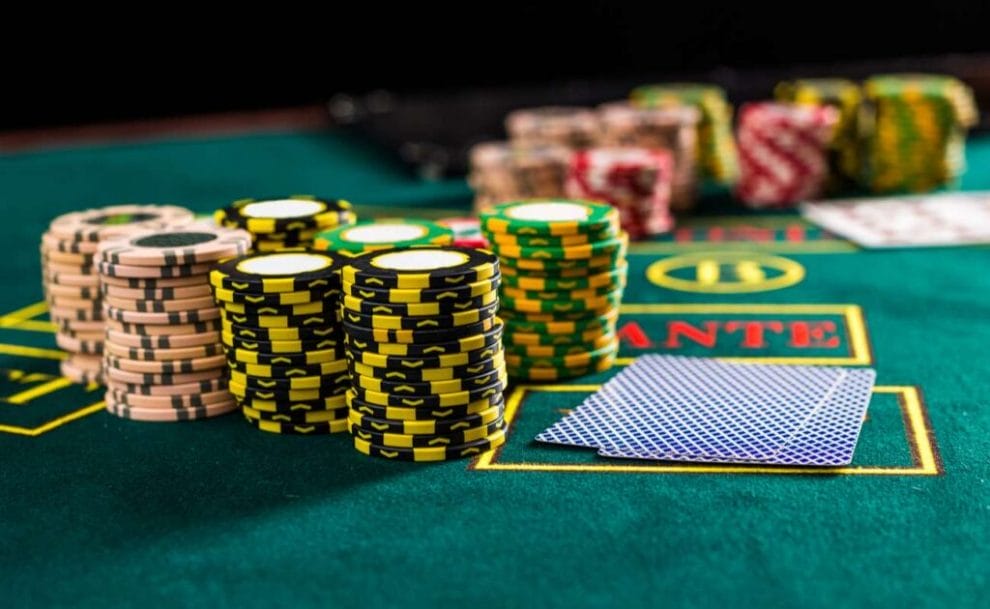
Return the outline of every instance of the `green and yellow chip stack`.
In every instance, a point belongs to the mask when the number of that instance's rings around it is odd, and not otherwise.
[[[383,218],[335,228],[319,232],[314,239],[314,248],[323,251],[335,252],[342,255],[352,257],[365,252],[402,247],[409,247],[425,245],[448,245],[453,242],[454,233],[451,228],[427,220],[404,218]]]
[[[439,461],[476,456],[505,443],[504,396],[507,380],[502,341],[502,323],[497,317],[500,276],[499,261],[490,251],[456,246],[422,246],[369,252],[349,259],[342,270],[342,320],[352,388],[347,393],[350,429],[356,449],[365,454],[393,460],[418,461]]]
[[[237,200],[227,207],[214,211],[214,219],[217,225],[229,228],[238,228],[248,231],[253,237],[253,247],[255,252],[269,252],[302,247],[313,247],[314,239],[319,232],[329,228],[354,224],[357,219],[351,204],[345,200],[317,198],[311,195],[291,195],[286,197],[278,197],[267,199],[245,199]]]
[[[619,347],[616,328],[627,272],[626,254],[628,237],[620,228],[617,210],[610,205],[576,200],[532,200],[505,203],[481,210],[482,229],[501,261],[503,278],[500,315],[505,323],[504,345],[507,369],[513,378],[543,381],[570,378],[608,369],[614,363]]]
[[[701,112],[701,119],[698,125],[698,167],[702,176],[723,184],[733,184],[738,176],[738,163],[732,129],[732,108],[723,89],[715,85],[694,83],[670,83],[637,87],[631,93],[630,98],[632,105],[649,108],[657,108],[688,105],[696,107]]]
[[[865,101],[864,110],[865,155],[864,182],[874,192],[924,192],[954,182],[964,170],[965,131],[977,123],[978,115],[972,91],[960,81],[950,76],[911,74],[874,76],[865,81],[863,88]]]
[[[861,146],[859,132],[859,116],[862,103],[862,90],[858,84],[850,80],[838,78],[824,78],[820,79],[801,79],[779,83],[775,89],[775,97],[780,101],[813,106],[827,105],[836,108],[839,113],[839,120],[829,147],[830,151],[829,159],[830,169],[828,188],[829,192],[837,192],[857,182],[861,172]]]

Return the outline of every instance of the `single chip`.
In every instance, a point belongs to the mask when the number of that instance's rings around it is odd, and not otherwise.
[[[612,353],[596,361],[593,365],[578,367],[554,367],[532,366],[513,366],[507,365],[507,370],[510,377],[538,381],[546,381],[567,379],[605,371],[611,368],[614,364],[617,353]]]
[[[260,294],[248,292],[243,292],[221,288],[215,288],[213,294],[215,299],[223,303],[238,303],[255,307],[273,306],[282,307],[293,305],[302,305],[317,302],[336,302],[339,290],[306,290],[294,292],[284,292],[269,294]]]
[[[609,204],[572,200],[537,199],[525,201],[501,203],[482,210],[480,216],[482,228],[486,233],[504,233],[531,236],[544,235],[553,236],[570,235],[619,229],[619,216],[617,210]]]
[[[574,334],[549,334],[514,332],[504,334],[503,343],[506,346],[518,347],[523,346],[558,346],[562,347],[587,344],[598,339],[603,336],[614,334],[616,330],[616,324],[613,322],[589,328]]]
[[[497,276],[499,272],[498,258],[489,251],[448,246],[444,247],[421,247],[386,250],[367,253],[348,260],[341,272],[343,282],[371,288],[447,288],[485,280]]]
[[[346,396],[342,394],[317,400],[301,401],[277,401],[241,398],[240,402],[242,406],[269,413],[280,413],[294,415],[306,412],[337,411],[342,409],[346,410]]]
[[[370,301],[390,303],[412,303],[443,302],[449,300],[466,300],[489,293],[498,289],[501,277],[497,275],[489,279],[448,288],[405,289],[395,288],[375,288],[343,282],[342,286],[344,294]]]
[[[433,368],[410,370],[392,370],[381,368],[377,368],[358,363],[350,363],[349,369],[353,375],[358,375],[393,381],[410,381],[415,382],[449,380],[476,376],[487,372],[496,371],[504,364],[504,358],[500,354],[492,359],[463,366],[440,368]]]
[[[324,314],[310,314],[297,316],[287,315],[258,315],[234,313],[220,310],[220,316],[226,322],[233,325],[252,326],[266,329],[275,328],[309,328],[328,327],[334,325],[338,322],[336,311],[329,311]]]
[[[342,419],[324,422],[304,423],[284,423],[276,421],[261,420],[252,418],[246,416],[245,419],[252,425],[262,431],[272,433],[294,435],[318,435],[343,432],[347,430],[348,424],[347,419]]]
[[[460,405],[464,405],[484,399],[501,399],[501,395],[507,385],[507,377],[503,374],[494,382],[486,386],[480,387],[465,391],[425,396],[405,396],[367,390],[360,387],[351,387],[356,397],[366,403],[382,406],[396,406],[410,408],[433,408]]]
[[[346,420],[348,411],[347,407],[334,410],[324,410],[292,413],[272,412],[257,410],[247,406],[242,406],[242,411],[245,417],[257,421],[269,421],[288,424],[297,424],[318,423],[343,420]]]
[[[43,260],[55,263],[76,266],[83,268],[91,267],[94,260],[94,254],[84,253],[74,253],[68,252],[52,251],[42,248],[41,251]]]
[[[220,311],[214,307],[195,310],[157,313],[141,312],[120,309],[112,306],[104,305],[104,311],[108,319],[126,323],[156,325],[191,324],[216,320],[220,317]]]
[[[109,393],[105,404],[107,411],[121,418],[147,422],[175,422],[197,420],[219,416],[233,412],[238,409],[237,403],[232,399],[228,402],[181,408],[143,408],[130,406],[112,401]]]
[[[220,330],[221,324],[219,319],[193,323],[178,323],[169,325],[163,324],[147,324],[124,322],[110,318],[104,321],[106,329],[133,335],[154,337],[211,333]]]
[[[98,369],[96,370],[88,369],[71,358],[60,362],[60,371],[63,376],[76,383],[87,384],[99,384],[103,383],[103,373]]]
[[[122,392],[141,395],[160,396],[190,395],[196,393],[208,393],[226,389],[228,385],[226,377],[221,377],[195,382],[168,385],[164,384],[156,384],[136,383],[117,381],[111,378],[106,378],[106,385],[111,389],[115,389]]]
[[[593,366],[600,360],[613,356],[618,351],[619,345],[618,339],[614,336],[605,345],[576,352],[568,352],[567,354],[551,356],[529,356],[506,353],[505,360],[507,364],[515,368],[530,368],[534,367],[555,368],[577,368]]]
[[[538,271],[551,273],[580,270],[587,275],[591,275],[609,271],[619,265],[625,258],[627,248],[623,247],[610,254],[584,259],[568,259],[564,260],[554,259],[517,258],[501,257],[504,268],[512,268],[522,271]]]
[[[229,384],[229,391],[239,398],[254,401],[259,400],[263,401],[304,402],[323,399],[344,394],[348,389],[348,385],[336,385],[331,388],[326,388],[291,390],[273,390],[248,387],[232,380]]]
[[[509,309],[504,309],[499,313],[505,322],[514,322],[518,323],[529,322],[536,322],[543,323],[548,325],[556,323],[572,322],[583,323],[597,318],[603,316],[611,315],[613,311],[618,311],[618,306],[609,308],[607,307],[586,311],[581,311],[550,313],[537,313],[519,312]]]
[[[345,366],[343,370],[331,374],[312,376],[302,376],[286,378],[275,378],[255,376],[236,371],[230,371],[230,381],[246,387],[265,390],[284,391],[310,389],[330,388],[350,384],[350,378]]]
[[[186,334],[152,336],[133,334],[107,329],[106,334],[107,344],[113,344],[115,349],[138,350],[128,352],[137,353],[144,351],[168,351],[189,348],[199,348],[220,343],[220,333],[215,331],[209,332]]]
[[[590,330],[596,330],[614,325],[619,317],[619,309],[615,308],[602,315],[575,321],[552,321],[548,322],[542,321],[515,320],[502,317],[506,334],[519,332],[523,333],[547,335],[577,335]]]
[[[292,195],[288,197],[264,200],[242,199],[234,202],[228,207],[215,212],[214,218],[218,225],[241,228],[253,233],[273,234],[288,231],[302,231],[314,228],[323,228],[353,223],[356,219],[350,203],[344,200],[322,199],[307,195]]]
[[[461,444],[436,447],[397,448],[376,445],[355,436],[353,439],[356,450],[364,454],[393,460],[423,462],[442,461],[463,458],[474,457],[497,448],[505,443],[505,431],[503,427],[485,438]]]
[[[504,344],[504,349],[507,354],[529,357],[546,357],[553,358],[565,356],[571,354],[577,354],[604,348],[611,344],[615,343],[617,339],[615,334],[604,334],[596,338],[579,344],[538,345],[526,344],[515,344],[508,342]]]
[[[142,290],[159,289],[207,285],[206,277],[201,275],[186,277],[148,278],[122,277],[112,277],[107,275],[103,275],[99,277],[100,284]]]
[[[476,350],[457,353],[416,357],[400,357],[365,351],[346,350],[347,356],[355,362],[374,367],[398,370],[411,370],[429,368],[442,368],[462,366],[494,358],[501,351],[501,347],[498,343]]]
[[[549,313],[555,315],[559,315],[577,312],[593,312],[599,314],[617,307],[621,304],[623,291],[620,289],[601,296],[582,299],[560,301],[556,300],[534,300],[520,299],[509,296],[504,296],[501,301],[502,307],[516,312],[527,313]]]
[[[487,409],[473,414],[458,418],[433,418],[425,420],[404,420],[376,418],[363,414],[352,409],[348,415],[348,420],[352,428],[356,427],[365,430],[378,433],[398,433],[406,435],[432,435],[456,433],[499,420],[503,417],[503,410],[502,403]]]
[[[43,269],[43,281],[49,284],[53,284],[80,287],[98,288],[100,284],[100,277],[96,274],[88,275],[76,273],[64,273]]]
[[[55,284],[47,283],[42,285],[47,295],[89,300],[101,297],[100,289],[92,286],[66,286]]]
[[[61,348],[67,351],[78,353],[99,355],[104,352],[104,340],[84,340],[69,336],[58,332],[55,336],[55,342]]]
[[[101,275],[111,277],[145,279],[163,279],[200,277],[204,276],[213,268],[213,263],[209,263],[175,266],[139,266],[116,264],[101,261],[95,265]]]
[[[504,373],[504,364],[500,355],[499,362],[493,369],[482,372],[474,376],[442,380],[415,381],[382,379],[356,373],[350,376],[353,384],[367,390],[406,396],[426,396],[472,390],[478,387],[486,386],[498,380],[499,375]]]
[[[343,296],[342,303],[345,309],[369,315],[415,316],[442,316],[480,308],[497,303],[498,299],[498,291],[492,291],[485,294],[465,300],[445,300],[437,302],[415,303],[386,303],[363,299],[351,296]]]
[[[602,231],[597,232],[555,236],[547,235],[524,235],[501,233],[491,233],[493,248],[504,246],[531,247],[550,247],[559,248],[573,246],[581,246],[617,238],[620,233],[617,227],[611,227]]]
[[[87,321],[96,322],[104,319],[102,308],[75,309],[56,307],[49,307],[49,314],[52,319],[62,319],[78,321]]]
[[[250,317],[267,316],[279,316],[300,317],[312,315],[320,315],[326,317],[332,317],[339,305],[335,296],[324,300],[288,305],[272,305],[264,304],[258,305],[241,303],[219,302],[222,310],[228,313]]]
[[[224,390],[205,393],[195,393],[187,395],[153,396],[127,393],[111,387],[107,394],[107,400],[120,404],[134,407],[145,408],[175,409],[197,407],[233,401],[233,397],[228,391]]]
[[[263,364],[251,364],[227,359],[231,370],[254,377],[277,378],[311,377],[315,376],[337,374],[347,370],[347,361],[343,359],[318,364],[293,366],[275,366]]]
[[[197,284],[181,287],[148,288],[144,289],[123,287],[107,284],[102,285],[100,291],[103,296],[111,296],[116,298],[136,300],[183,300],[204,297],[211,297],[211,288],[205,281]]]
[[[104,349],[109,355],[132,360],[151,361],[174,361],[191,360],[218,355],[223,358],[223,349],[218,340],[207,344],[171,349],[151,349],[123,346],[116,344],[112,341],[108,341]]]
[[[504,296],[516,299],[546,301],[562,301],[579,300],[604,297],[613,292],[624,289],[625,280],[618,284],[609,285],[599,288],[593,288],[581,290],[561,291],[546,291],[524,290],[504,285],[500,293]]]
[[[60,319],[49,315],[53,324],[54,324],[59,332],[74,333],[74,332],[85,333],[101,332],[108,322],[103,320],[90,321],[69,319]]]
[[[487,332],[498,326],[501,321],[496,317],[489,317],[477,323],[435,330],[400,330],[364,327],[351,324],[344,320],[341,326],[349,339],[386,343],[417,344],[437,344],[458,341],[463,338]]]
[[[392,315],[367,315],[355,312],[349,309],[345,309],[342,314],[343,321],[351,325],[362,326],[366,328],[379,329],[435,330],[472,324],[494,317],[498,309],[497,301],[476,309],[443,315],[416,317],[412,317]]]
[[[102,242],[98,252],[102,261],[111,265],[147,266],[152,267],[190,266],[213,262],[219,259],[243,255],[250,249],[251,235],[245,231],[201,226],[143,231]]]
[[[358,426],[351,424],[350,429],[353,436],[375,445],[406,448],[419,447],[442,447],[467,443],[487,438],[504,428],[504,420],[500,418],[491,423],[443,435],[417,435],[373,432],[365,430]]]
[[[263,294],[306,291],[328,291],[340,288],[339,264],[336,256],[327,253],[304,251],[288,251],[282,252],[257,254],[229,260],[221,263],[210,272],[210,284],[215,288],[244,293]]]
[[[175,360],[140,360],[112,355],[107,355],[105,359],[106,365],[129,372],[163,374],[177,374],[213,370],[224,367],[226,363],[226,357],[222,354],[203,357]]]
[[[564,260],[589,260],[616,255],[620,252],[624,253],[628,246],[628,235],[623,232],[617,238],[582,245],[564,246],[564,247],[497,245],[492,250],[502,258],[563,261]]]
[[[121,383],[152,386],[161,385],[182,385],[217,379],[224,377],[225,369],[220,367],[195,372],[181,373],[166,373],[160,374],[131,372],[115,367],[116,362],[108,358],[104,373],[108,379]]]
[[[498,344],[502,336],[503,323],[499,319],[497,324],[490,330],[483,333],[443,343],[388,343],[363,340],[349,336],[345,336],[345,345],[355,351],[369,351],[382,354],[403,357],[416,357],[431,356],[472,351]]]
[[[78,275],[96,275],[97,271],[93,265],[85,264],[79,264],[61,263],[52,261],[43,255],[41,259],[43,270],[48,273],[56,273]]]
[[[349,226],[343,226],[321,232],[314,238],[314,245],[316,249],[354,255],[369,251],[424,245],[449,245],[453,240],[453,232],[448,228],[427,220],[384,218]]]
[[[171,312],[177,312],[210,308],[215,308],[215,304],[211,296],[171,300],[136,300],[106,295],[102,300],[108,305],[122,310],[136,312],[154,312],[158,313]]]
[[[502,266],[503,277],[525,277],[541,279],[575,279],[588,280],[592,276],[610,273],[626,264],[624,258],[603,266],[571,266],[572,261],[568,261],[568,268],[544,269],[546,270],[523,269],[507,265]]]
[[[341,359],[339,349],[308,350],[304,352],[295,352],[277,353],[247,350],[234,347],[227,350],[228,359],[243,363],[278,366],[314,365],[330,362]]]
[[[42,236],[41,245],[48,251],[57,251],[71,253],[77,253],[92,254],[97,251],[99,242],[79,241],[72,239],[63,239],[49,232],[45,232]]]
[[[399,421],[457,420],[488,412],[494,408],[502,410],[504,403],[502,394],[497,394],[465,404],[450,406],[407,407],[397,406],[384,406],[371,403],[359,398],[353,390],[346,393],[346,401],[352,413],[381,420]]]
[[[333,350],[342,356],[344,347],[342,338],[336,336],[305,341],[259,341],[233,336],[224,331],[221,335],[222,342],[229,347],[243,351],[252,351],[270,354],[289,354],[305,352]]]
[[[328,338],[333,339],[338,339],[342,337],[343,333],[340,327],[336,325],[319,326],[310,328],[259,328],[255,326],[245,326],[234,324],[224,320],[221,325],[224,332],[236,337],[248,340],[267,341],[315,341]]]
[[[192,221],[194,217],[192,212],[180,207],[164,205],[119,205],[70,213],[55,218],[49,228],[49,233],[56,238],[73,241],[98,241],[144,229],[153,229],[184,224]]]

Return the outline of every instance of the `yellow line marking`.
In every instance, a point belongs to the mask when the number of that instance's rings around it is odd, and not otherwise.
[[[475,469],[511,471],[620,473],[735,474],[889,476],[923,476],[938,475],[939,471],[932,446],[932,439],[925,425],[920,399],[916,386],[885,386],[879,385],[874,387],[874,393],[887,393],[898,394],[903,398],[900,404],[906,412],[911,434],[918,448],[920,465],[913,467],[856,466],[832,468],[764,467],[707,465],[597,465],[530,463],[493,463],[497,451],[485,452],[474,465]],[[598,390],[601,385],[520,385],[515,388],[506,404],[505,419],[512,425],[527,391],[540,392],[592,392]]]
[[[106,403],[102,400],[58,418],[52,420],[36,428],[27,428],[15,426],[4,425],[0,425],[0,432],[3,432],[30,437],[36,437],[51,430],[70,422],[84,417],[103,409]]]
[[[12,326],[0,326],[6,329],[15,330],[33,331],[47,333],[54,333],[57,327],[52,323],[47,321],[33,320],[23,320]]]
[[[23,391],[6,398],[7,402],[19,405],[22,405],[27,402],[40,396],[48,394],[73,384],[70,379],[64,377],[60,377],[49,381],[31,389]]]
[[[15,355],[45,359],[62,360],[67,357],[67,353],[56,349],[49,349],[0,343],[0,354]]]
[[[6,314],[0,317],[0,327],[8,327],[16,324],[20,322],[37,316],[45,313],[48,309],[47,302],[41,301]]]

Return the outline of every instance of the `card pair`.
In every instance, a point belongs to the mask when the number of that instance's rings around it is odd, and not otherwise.
[[[564,418],[537,436],[537,440],[550,443],[595,448],[604,457],[700,462],[822,466],[838,466],[850,464],[875,381],[875,371],[868,369],[731,363],[712,359],[646,354],[621,371]]]

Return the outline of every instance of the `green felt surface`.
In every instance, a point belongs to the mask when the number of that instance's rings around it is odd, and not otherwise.
[[[984,606],[988,589],[990,521],[990,382],[986,354],[990,338],[990,249],[978,248],[860,252],[810,231],[811,243],[653,245],[632,250],[622,356],[654,351],[874,364],[882,390],[874,396],[852,469],[833,472],[700,468],[603,460],[586,451],[536,445],[531,438],[611,373],[578,379],[579,387],[514,388],[511,439],[501,452],[480,461],[424,465],[381,462],[355,453],[346,437],[281,437],[256,432],[235,416],[189,424],[162,425],[125,422],[98,410],[100,391],[73,386],[46,392],[37,388],[58,380],[52,335],[8,315],[41,300],[37,239],[52,217],[75,208],[123,202],[174,202],[205,213],[237,197],[309,191],[387,208],[444,207],[466,211],[470,195],[464,183],[416,183],[386,157],[359,141],[337,134],[270,134],[51,150],[0,157],[1,242],[6,253],[0,281],[0,435],[0,605],[7,607],[707,607]],[[742,294],[708,294],[665,288],[648,280],[655,262],[689,251],[724,251],[767,251],[801,267],[805,277],[790,287]],[[972,141],[965,189],[990,189],[990,139]],[[692,269],[684,266],[672,275],[690,281]],[[822,331],[813,341],[800,334],[810,328]],[[758,321],[764,337],[745,334]]]

